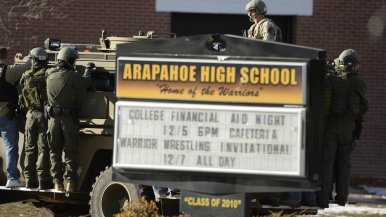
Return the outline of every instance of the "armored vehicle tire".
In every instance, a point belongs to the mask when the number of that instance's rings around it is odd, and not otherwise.
[[[111,167],[107,167],[105,170],[100,173],[92,187],[92,190],[90,194],[90,212],[91,216],[96,217],[110,217],[118,213],[123,206],[126,200],[131,201],[135,201],[139,200],[140,194],[137,185],[134,184],[117,182],[112,181],[112,171]]]

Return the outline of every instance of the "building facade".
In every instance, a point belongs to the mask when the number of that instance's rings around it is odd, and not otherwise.
[[[105,29],[109,35],[122,36],[131,36],[136,34],[140,31],[173,32],[178,36],[209,33],[227,33],[241,35],[241,30],[249,28],[250,23],[244,10],[245,0],[188,1],[182,0],[151,0],[145,1],[123,0],[108,1],[96,0],[61,0],[48,6],[28,7],[14,7],[0,4],[8,13],[1,12],[0,33],[1,31],[0,44],[5,44],[10,47],[9,54],[10,58],[16,53],[27,54],[30,49],[37,46],[42,46],[45,39],[49,37],[62,39],[62,42],[98,44],[101,30]],[[386,153],[386,104],[383,100],[386,94],[386,74],[385,70],[386,62],[386,2],[382,0],[286,0],[266,0],[269,17],[275,21],[282,29],[285,42],[301,45],[325,49],[327,53],[327,59],[335,59],[343,49],[354,48],[361,54],[363,62],[360,70],[363,77],[368,86],[368,95],[370,107],[365,119],[363,132],[361,138],[358,142],[352,157],[352,177],[358,180],[386,180],[386,164],[384,160]]]

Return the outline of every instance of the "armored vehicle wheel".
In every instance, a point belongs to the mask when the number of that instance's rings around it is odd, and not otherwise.
[[[140,195],[138,187],[134,184],[117,182],[112,181],[112,171],[111,167],[107,167],[105,170],[100,173],[92,187],[93,187],[90,196],[90,212],[91,216],[96,217],[110,217],[118,213],[123,206],[126,200],[130,201],[134,201],[139,200]]]

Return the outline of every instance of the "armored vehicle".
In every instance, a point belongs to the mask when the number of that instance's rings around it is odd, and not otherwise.
[[[164,34],[155,34],[153,31],[145,33],[141,32],[137,35],[132,37],[119,37],[111,36],[107,37],[106,31],[102,31],[99,45],[89,44],[80,44],[62,43],[57,39],[48,38],[44,43],[45,48],[49,56],[49,65],[54,66],[57,62],[57,56],[60,48],[67,46],[77,49],[79,53],[79,58],[76,63],[76,69],[81,72],[84,71],[86,65],[89,61],[95,63],[96,67],[92,72],[92,82],[86,93],[81,96],[81,107],[79,117],[80,119],[78,165],[79,163],[77,186],[76,192],[69,194],[65,192],[55,192],[52,190],[45,190],[41,191],[22,188],[10,188],[0,187],[1,194],[7,193],[16,200],[27,199],[35,199],[39,201],[51,203],[84,204],[90,204],[90,212],[92,216],[111,216],[119,211],[125,201],[131,198],[137,199],[146,187],[142,186],[132,185],[111,181],[111,172],[113,141],[114,121],[114,105],[116,101],[115,90],[115,68],[116,56],[115,52],[117,44],[124,43],[132,43],[140,40],[144,40],[161,37],[175,37],[171,34],[167,36]],[[20,120],[19,163],[21,171],[24,167],[23,125],[23,113],[18,116]],[[0,173],[0,185],[4,186],[6,181],[5,154],[5,148],[0,139],[0,161],[2,169]],[[24,56],[20,53],[15,55],[15,64],[20,64],[24,63],[28,60],[28,56]],[[153,197],[151,190],[149,197]]]

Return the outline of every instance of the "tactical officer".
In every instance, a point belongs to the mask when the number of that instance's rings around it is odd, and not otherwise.
[[[77,97],[80,91],[84,91],[90,84],[90,70],[96,66],[92,63],[88,63],[85,71],[82,75],[75,70],[75,62],[79,57],[78,53],[75,49],[68,47],[63,47],[58,54],[58,63],[56,67],[48,70],[46,74],[47,78],[47,93],[49,105],[46,109],[49,116],[48,125],[48,140],[50,148],[51,168],[55,187],[55,191],[64,191],[63,180],[63,169],[65,178],[67,182],[66,191],[71,192],[75,191],[78,165],[77,160],[78,132],[78,122],[77,111],[79,100]],[[64,151],[65,157],[65,168],[62,167],[62,151]]]
[[[44,115],[44,104],[47,100],[47,95],[45,77],[46,70],[48,69],[48,55],[43,48],[38,47],[32,49],[29,54],[32,63],[32,67],[24,73],[20,81],[20,84],[22,88],[21,94],[19,97],[19,105],[27,111],[26,115],[25,132],[25,167],[24,174],[26,181],[26,188],[35,188],[39,187],[40,190],[44,190],[52,188],[52,179],[50,175],[50,165],[49,148],[47,142],[47,137],[46,133],[47,129],[47,120]]]
[[[339,205],[344,206],[347,201],[351,166],[350,157],[355,145],[354,141],[359,138],[360,131],[364,113],[365,114],[368,108],[366,96],[367,87],[358,73],[360,61],[361,61],[360,55],[354,49],[346,49],[339,56],[339,60],[337,70],[338,76],[344,76],[349,85],[343,85],[340,87],[333,83],[332,93],[331,110],[326,123],[324,139],[324,147],[322,172],[323,176],[322,183],[322,189],[320,193],[320,206],[323,208],[328,208],[328,201],[334,176],[334,163],[335,165],[335,175],[336,195],[335,199]],[[336,103],[336,102],[348,101],[346,103]],[[334,97],[339,99],[334,101]],[[347,88],[343,86],[349,86]]]
[[[294,208],[298,208],[302,205],[307,206],[316,206],[317,204],[317,200],[315,192],[290,192],[287,194],[285,193],[282,195],[285,199],[280,202],[284,205],[292,206],[290,207]],[[328,121],[329,113],[330,115],[331,97],[331,84],[329,80],[329,76],[332,74],[336,74],[336,69],[339,64],[339,58],[334,59],[336,60],[329,60],[326,62],[326,66],[324,86],[324,116]],[[330,193],[332,190],[332,186],[331,188]]]
[[[0,128],[1,136],[6,147],[6,158],[7,180],[6,187],[24,187],[25,183],[20,180],[20,172],[18,169],[17,165],[19,157],[18,150],[18,141],[19,137],[16,117],[15,116],[15,111],[17,104],[17,96],[16,85],[25,71],[31,66],[30,62],[20,65],[6,65],[5,61],[7,57],[7,48],[0,45]]]
[[[282,42],[282,36],[280,28],[270,19],[265,16],[267,12],[267,6],[263,1],[259,0],[252,0],[246,4],[245,10],[248,11],[248,15],[250,19],[250,21],[254,23],[248,31],[248,37],[253,38],[265,40],[276,41]]]

